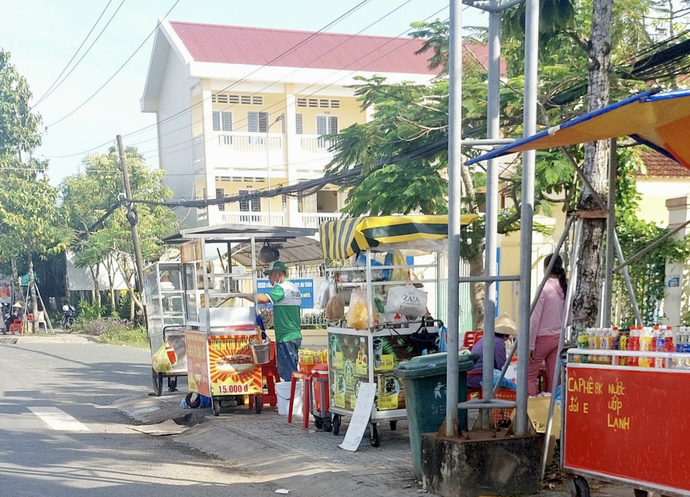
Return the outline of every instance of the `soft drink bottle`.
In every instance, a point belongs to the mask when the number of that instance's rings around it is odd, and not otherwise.
[[[664,345],[667,327],[664,325],[660,325],[657,333],[655,337],[655,342],[653,345],[654,351],[659,352],[664,352]],[[654,366],[657,368],[663,368],[665,365],[665,359],[658,357],[655,359]]]
[[[630,326],[630,334],[627,343],[627,350],[631,352],[636,351],[635,346],[637,330],[637,326]],[[636,365],[635,357],[629,355],[626,359],[626,366],[632,366]]]
[[[588,349],[589,343],[588,336],[585,329],[581,327],[578,330],[577,344],[579,349]],[[579,362],[584,363],[588,363],[588,357],[586,354],[575,356],[580,358]]]
[[[629,335],[623,332],[619,332],[618,350],[623,351],[627,351],[629,346],[628,341]],[[619,361],[619,365],[624,366],[627,364],[627,358],[622,354]]]
[[[684,345],[683,340],[685,332],[685,326],[680,326],[676,335],[675,346],[675,352],[682,353]],[[678,358],[674,360],[674,368],[679,369],[683,368],[684,362],[682,358]]]
[[[640,335],[639,340],[639,350],[642,352],[647,352],[651,351],[651,343],[653,338],[653,334],[652,329],[648,327],[644,327]],[[640,357],[638,363],[639,367],[650,367],[650,357]]]

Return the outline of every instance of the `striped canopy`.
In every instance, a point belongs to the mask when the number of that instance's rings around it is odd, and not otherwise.
[[[690,141],[688,137],[690,130],[690,90],[679,90],[661,93],[650,90],[553,127],[468,161],[468,165],[512,153],[530,150],[541,150],[606,139],[628,136],[675,160],[690,169]]]
[[[344,260],[359,252],[382,245],[397,243],[414,242],[422,240],[437,240],[448,239],[448,215],[415,215],[413,216],[390,216],[349,218],[323,223],[320,228],[321,243],[324,257],[328,259]],[[471,214],[461,215],[461,225],[468,225],[479,216]]]

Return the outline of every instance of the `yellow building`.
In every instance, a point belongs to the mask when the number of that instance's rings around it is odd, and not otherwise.
[[[160,168],[167,170],[164,183],[172,189],[175,198],[194,199],[225,197],[320,178],[332,156],[326,136],[354,124],[366,122],[369,112],[363,112],[354,94],[355,77],[385,76],[389,82],[427,83],[435,76],[428,68],[427,56],[415,56],[423,41],[404,38],[302,32],[179,22],[163,20],[157,32],[141,104],[142,112],[156,112]],[[229,203],[181,214],[186,225],[195,226],[240,223],[317,228],[322,221],[336,218],[346,196],[332,187],[302,198],[276,196],[272,198]]]

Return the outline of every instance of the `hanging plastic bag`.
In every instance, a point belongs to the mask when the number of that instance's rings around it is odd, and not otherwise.
[[[337,321],[344,318],[345,313],[344,309],[346,304],[342,291],[338,291],[338,279],[336,278],[334,285],[334,293],[327,302],[325,316],[328,321]]]
[[[367,294],[365,290],[359,289],[353,290],[347,315],[347,326],[359,330],[363,330],[368,328],[368,319]]]
[[[314,309],[326,309],[327,304],[330,299],[330,285],[327,281],[323,281],[319,286],[315,294]]]
[[[393,287],[389,290],[387,299],[386,310],[389,312],[407,316],[420,317],[426,315],[427,293],[417,288],[409,281],[406,285],[402,286]]]
[[[428,332],[427,325],[424,321],[419,329],[409,336],[410,345],[411,345],[417,354],[427,353],[432,353],[438,351],[440,338],[438,332]]]
[[[157,373],[166,373],[172,370],[177,361],[177,358],[174,350],[171,344],[165,341],[152,357],[152,368]]]

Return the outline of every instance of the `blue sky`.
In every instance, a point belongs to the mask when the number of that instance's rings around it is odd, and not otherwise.
[[[118,133],[123,135],[155,123],[154,114],[141,114],[139,102],[144,86],[153,39],[149,38],[126,66],[94,97],[75,113],[58,123],[99,89],[134,52],[156,26],[157,22],[175,4],[175,0],[110,0],[74,0],[7,0],[3,6],[3,14],[0,18],[0,47],[11,53],[11,61],[27,80],[34,95],[34,103],[45,93],[64,68],[108,4],[104,15],[75,59],[77,61],[119,7],[118,11],[97,42],[72,73],[55,91],[36,106],[35,111],[41,114],[44,126],[48,126],[36,156],[50,158],[49,174],[52,184],[58,185],[62,179],[77,172],[85,151],[101,145],[95,152],[106,152]],[[299,30],[317,31],[362,1],[302,0],[181,0],[167,17],[172,20]],[[329,29],[329,32],[354,33],[401,5],[400,9],[367,30],[365,34],[399,36],[415,21],[419,21],[446,7],[436,18],[448,18],[448,0],[370,0],[358,10]],[[155,128],[125,139],[125,145],[136,145],[153,168],[158,166]],[[476,9],[464,8],[463,25],[487,25],[487,17]]]

